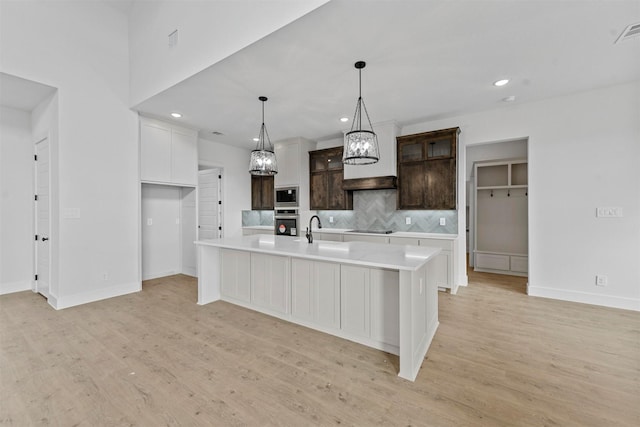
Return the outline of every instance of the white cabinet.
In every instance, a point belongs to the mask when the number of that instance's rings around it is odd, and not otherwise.
[[[140,122],[140,176],[142,182],[192,186],[197,186],[198,159],[197,154],[197,131],[174,126],[160,121],[141,117]]]
[[[346,265],[341,265],[341,330],[351,336],[367,339],[396,348],[399,344],[399,275],[397,271]]]
[[[251,253],[243,251],[239,251],[230,249],[223,249],[221,252],[221,279],[221,294],[231,299],[248,303],[251,302],[251,276],[250,271],[247,267],[251,261]]]
[[[453,249],[453,241],[444,239],[419,239],[419,246],[436,247],[441,248],[441,252],[436,256],[431,264],[433,270],[435,270],[434,275],[437,287],[444,288],[451,288],[451,286],[453,275],[453,261],[452,257]]]
[[[297,142],[277,143],[275,145],[275,153],[278,165],[278,174],[275,175],[275,186],[298,186],[300,182],[300,169],[301,165],[300,154],[300,146]]]
[[[275,153],[278,164],[278,174],[275,175],[274,182],[275,187],[280,187],[297,186],[299,191],[298,198],[298,209],[301,211],[309,210],[309,156],[308,152],[315,149],[317,143],[300,137],[274,142]]]
[[[283,314],[289,314],[290,278],[290,257],[270,255],[252,252],[250,260],[251,282],[251,301],[253,305]]]
[[[293,258],[291,262],[291,275],[292,289],[291,312],[292,317],[301,321],[314,324],[325,328],[340,329],[340,265],[336,263],[322,262]]]
[[[389,239],[389,243],[391,244],[404,245],[409,245],[418,246],[419,244],[419,239],[417,238],[401,237],[390,236]]]
[[[341,268],[341,329],[345,332],[361,337],[370,337],[370,269],[365,267],[342,265]]]
[[[343,235],[343,241],[348,242],[352,241],[356,241],[374,243],[389,244],[389,237],[385,236],[376,236],[372,235],[360,234],[349,233]]]

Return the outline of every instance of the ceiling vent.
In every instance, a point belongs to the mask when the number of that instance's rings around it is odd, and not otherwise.
[[[623,41],[638,37],[640,36],[640,23],[635,23],[637,24],[632,24],[625,28],[621,35],[618,38],[615,42],[615,44],[616,44]]]

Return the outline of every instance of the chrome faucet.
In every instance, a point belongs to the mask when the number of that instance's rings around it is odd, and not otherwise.
[[[318,228],[322,228],[322,227],[320,219],[317,215],[313,215],[310,219],[309,221],[309,225],[306,230],[306,234],[305,235],[308,241],[308,243],[313,243],[313,237],[311,229],[312,227],[312,222],[315,217],[318,221]]]

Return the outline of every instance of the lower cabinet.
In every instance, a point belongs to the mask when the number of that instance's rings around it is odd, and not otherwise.
[[[250,271],[247,267],[251,261],[251,254],[248,252],[229,249],[221,250],[221,295],[247,303],[251,302],[251,278]]]
[[[493,272],[503,274],[526,276],[528,271],[528,258],[527,256],[504,253],[496,253],[480,251],[475,252],[474,270],[476,271]]]
[[[310,322],[326,328],[340,329],[340,307],[341,303],[340,286],[340,265],[336,263],[314,261],[296,258],[291,259],[291,279],[292,283],[291,314],[293,318],[306,322]]]
[[[280,313],[285,314],[289,313],[290,278],[289,271],[290,257],[270,255],[250,252],[251,292],[251,301],[254,305]]]
[[[343,265],[341,269],[341,329],[348,333],[363,337],[370,337],[370,269],[365,267]]]
[[[430,264],[430,268],[432,269],[437,287],[444,288],[451,288],[453,276],[453,241],[445,239],[413,238],[395,237],[390,237],[390,243],[395,244],[418,245],[428,247],[436,247],[441,249],[441,251]]]
[[[399,275],[397,271],[346,265],[341,266],[341,329],[346,333],[392,346],[399,346]]]

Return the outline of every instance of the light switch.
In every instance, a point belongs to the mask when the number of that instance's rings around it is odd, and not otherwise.
[[[334,218],[335,217],[331,216],[329,218],[329,223],[333,223],[334,222]]]
[[[411,223],[411,217],[405,217],[405,221],[406,225],[411,225],[412,221]]]
[[[446,218],[440,218],[439,222],[440,226],[445,226],[446,224]]]

